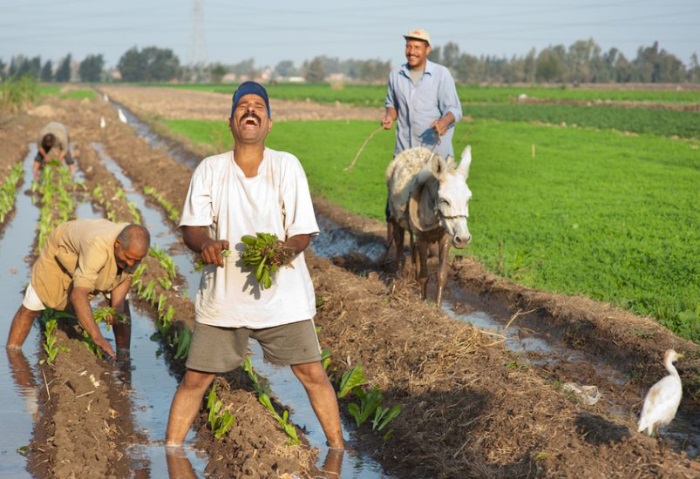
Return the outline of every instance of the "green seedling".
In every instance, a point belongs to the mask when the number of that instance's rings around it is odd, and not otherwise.
[[[287,410],[284,410],[282,416],[279,415],[275,409],[268,394],[264,393],[259,395],[259,402],[269,410],[284,432],[290,437],[289,444],[294,445],[302,444],[297,434],[295,426],[289,421],[289,414]]]
[[[249,356],[246,356],[244,363],[244,369],[253,383],[253,387],[258,395],[259,402],[266,407],[276,420],[285,433],[290,437],[290,444],[297,445],[301,443],[297,435],[296,428],[288,420],[288,411],[284,411],[282,416],[279,415],[275,409],[267,392],[268,390],[267,385],[260,381],[259,377],[252,367],[252,362]]]
[[[175,359],[183,359],[188,356],[191,339],[191,331],[187,328],[183,328],[177,336],[176,340],[177,348],[175,355]]]
[[[209,410],[208,421],[211,429],[214,433],[215,439],[221,439],[230,428],[235,420],[235,416],[226,408],[223,409],[223,402],[216,396],[216,384],[214,384],[209,393],[207,401],[207,409]]]
[[[366,380],[363,373],[363,369],[361,364],[357,364],[352,370],[347,371],[342,375],[338,394],[338,398],[342,398],[354,390],[353,389],[366,383]]]
[[[378,406],[375,412],[374,418],[372,422],[372,427],[373,431],[381,432],[391,421],[401,413],[401,405],[397,404],[390,409]],[[393,430],[389,430],[384,434],[383,439],[387,440],[390,436]]]
[[[66,351],[67,347],[64,346],[60,347],[56,346],[57,338],[55,332],[57,325],[57,321],[55,318],[46,321],[44,335],[46,340],[43,345],[45,351],[47,355],[47,358],[40,361],[40,365],[45,362],[48,364],[52,364],[60,351]]]
[[[384,399],[383,395],[377,387],[374,388],[369,391],[365,391],[358,386],[352,389],[353,394],[358,398],[360,404],[354,403],[348,404],[348,411],[355,420],[358,427],[373,415]]]

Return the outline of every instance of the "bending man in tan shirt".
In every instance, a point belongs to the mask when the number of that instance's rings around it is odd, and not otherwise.
[[[122,323],[111,318],[107,321],[113,325],[117,350],[129,351],[131,334],[130,313],[127,297],[133,273],[140,262],[147,255],[150,245],[150,233],[143,226],[124,223],[116,223],[103,219],[84,219],[66,222],[52,231],[32,269],[31,280],[22,303],[14,317],[6,344],[8,349],[20,349],[37,315],[46,308],[65,310],[70,302],[81,326],[90,336],[95,344],[111,357],[116,358],[114,350],[101,333],[93,317],[90,300],[97,293],[102,293],[109,297],[110,305],[117,314],[125,315],[129,320]]]
[[[72,155],[70,140],[67,127],[61,123],[53,121],[49,123],[40,131],[37,143],[37,154],[34,161],[33,168],[33,174],[34,180],[38,180],[43,169],[46,163],[51,157],[55,156],[59,162],[65,162],[72,176],[76,169],[75,161]]]

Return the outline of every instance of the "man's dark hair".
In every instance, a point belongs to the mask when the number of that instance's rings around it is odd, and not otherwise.
[[[125,249],[129,249],[132,242],[136,242],[137,246],[141,247],[143,252],[147,252],[150,247],[150,233],[146,228],[140,225],[133,224],[129,224],[118,235],[117,239]]]
[[[42,140],[42,146],[47,153],[54,145],[55,143],[55,136],[51,133],[45,134]]]

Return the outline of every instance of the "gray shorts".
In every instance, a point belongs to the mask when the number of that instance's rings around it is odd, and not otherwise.
[[[321,351],[313,320],[305,320],[275,327],[260,329],[238,328],[223,328],[195,322],[188,358],[186,362],[186,368],[204,372],[219,373],[228,372],[242,365],[247,352],[248,339],[252,338],[258,341],[263,351],[265,361],[278,365],[292,365],[320,361]]]

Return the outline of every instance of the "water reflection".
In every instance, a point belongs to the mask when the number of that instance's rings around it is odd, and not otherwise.
[[[30,364],[21,349],[6,349],[11,375],[17,389],[24,399],[25,403],[24,412],[33,415],[33,421],[37,419],[38,411],[37,384]]]
[[[322,467],[322,471],[325,475],[325,477],[332,478],[340,478],[340,473],[341,473],[344,455],[344,450],[338,449],[329,448],[325,459]]]
[[[165,446],[165,454],[169,479],[197,479],[198,477],[189,459],[185,450],[182,446]],[[322,478],[335,479],[340,479],[345,451],[340,449],[329,449],[321,468],[323,474]]]
[[[169,479],[197,479],[197,476],[185,452],[184,448],[180,446],[176,447],[170,446],[165,446],[165,453]]]

